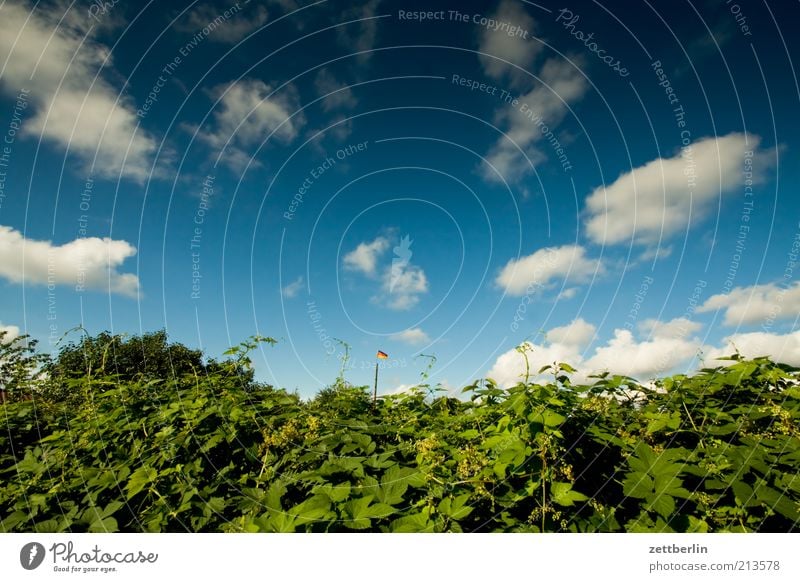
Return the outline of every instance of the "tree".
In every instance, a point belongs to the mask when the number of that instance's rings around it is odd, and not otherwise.
[[[190,349],[179,343],[169,343],[166,331],[158,331],[128,338],[103,332],[94,337],[87,335],[78,343],[69,343],[63,348],[48,368],[49,375],[54,380],[89,376],[93,377],[113,375],[122,380],[138,380],[165,379],[193,373],[200,373],[205,370],[201,351]]]
[[[8,331],[0,329],[0,402],[19,400],[29,398],[40,383],[43,377],[43,368],[49,359],[47,355],[36,353],[36,347],[37,341],[26,335],[10,337]]]

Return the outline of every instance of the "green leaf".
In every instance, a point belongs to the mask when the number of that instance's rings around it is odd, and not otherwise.
[[[649,504],[649,508],[654,510],[661,516],[668,520],[673,515],[676,506],[675,501],[671,496],[663,494],[658,496]]]
[[[380,487],[377,489],[376,496],[379,501],[386,504],[393,505],[400,504],[409,486],[418,487],[425,485],[424,475],[420,471],[407,467],[400,467],[395,465],[391,467],[386,471],[381,479]]]
[[[588,500],[588,497],[572,489],[572,484],[565,482],[553,482],[550,489],[552,502],[562,506],[572,506],[575,502]]]
[[[313,490],[314,493],[326,495],[330,501],[334,503],[338,503],[345,500],[349,497],[351,490],[351,485],[348,481],[338,485],[327,484],[316,486]]]
[[[373,498],[372,494],[346,502],[343,506],[347,518],[344,523],[347,528],[354,529],[365,529],[371,526],[371,519],[376,518],[382,518],[392,514],[396,511],[393,507],[382,503],[371,504]]]
[[[457,497],[449,497],[442,500],[437,507],[438,512],[454,520],[459,520],[468,516],[474,508],[466,505],[470,498],[470,494],[463,494]]]
[[[102,532],[106,532],[110,533],[119,531],[118,525],[116,519],[112,517],[107,517],[105,518],[96,520],[91,523],[89,527],[89,532],[95,533]]]
[[[652,495],[654,488],[654,481],[650,476],[640,473],[634,473],[627,475],[623,482],[623,492],[625,496],[641,499],[645,499]]]
[[[331,508],[331,503],[328,497],[324,495],[317,495],[310,498],[294,507],[288,512],[299,521],[317,521],[329,515]]]
[[[393,521],[390,526],[390,531],[394,533],[429,533],[434,531],[434,523],[430,519],[430,514],[427,508],[418,513],[407,515]]]
[[[142,466],[137,469],[130,477],[126,486],[127,494],[125,498],[129,500],[142,491],[142,490],[156,479],[158,472],[153,467],[147,466]]]

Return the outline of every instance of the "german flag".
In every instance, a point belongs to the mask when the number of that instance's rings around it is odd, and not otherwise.
[[[382,351],[378,350],[376,356],[377,359],[386,359],[389,357],[388,354]]]

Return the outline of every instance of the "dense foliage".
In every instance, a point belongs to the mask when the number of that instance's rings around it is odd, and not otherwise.
[[[542,372],[553,375],[550,382],[523,382],[505,391],[488,380],[466,387],[463,400],[439,395],[425,384],[405,394],[382,397],[374,404],[367,388],[354,387],[340,380],[308,403],[285,391],[241,382],[241,372],[250,370],[247,354],[257,343],[248,342],[230,352],[231,359],[213,366],[157,376],[116,373],[112,368],[58,376],[62,390],[53,389],[53,376],[30,382],[32,397],[0,405],[5,430],[0,433],[0,531],[304,531],[458,532],[797,531],[800,518],[800,392],[798,370],[763,358],[747,361],[734,358],[727,365],[663,379],[645,387],[630,378],[611,375],[596,377],[594,385],[571,385],[569,365],[557,364]]]

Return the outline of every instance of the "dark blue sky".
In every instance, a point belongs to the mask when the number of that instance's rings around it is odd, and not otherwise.
[[[370,383],[377,348],[387,352],[382,392],[416,383],[426,363],[419,353],[437,356],[432,378],[451,388],[487,374],[506,384],[518,377],[524,363],[514,347],[528,340],[534,365],[567,360],[586,374],[606,369],[643,378],[690,369],[734,349],[800,364],[799,291],[794,270],[800,203],[796,195],[799,88],[793,62],[799,51],[791,26],[800,16],[797,3],[781,2],[538,2],[313,2],[251,0],[246,3],[38,3],[10,2],[0,7],[0,224],[0,325],[15,333],[30,333],[48,350],[73,326],[131,334],[165,327],[173,339],[217,355],[256,332],[282,340],[256,357],[259,378],[310,395],[337,376],[342,339],[352,346],[350,381]]]

